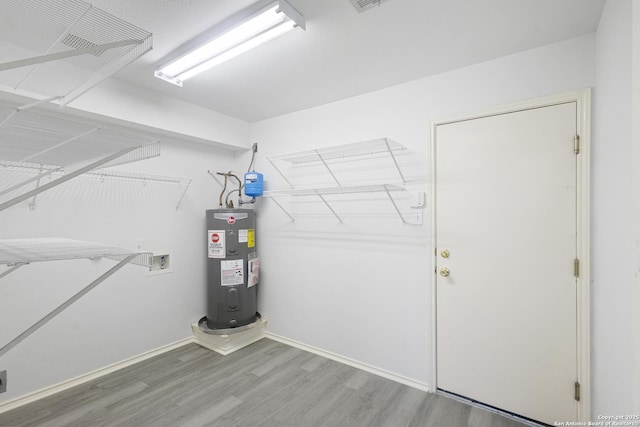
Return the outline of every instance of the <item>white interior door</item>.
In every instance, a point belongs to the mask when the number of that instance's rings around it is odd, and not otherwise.
[[[573,144],[576,133],[576,102],[557,105],[438,125],[435,134],[435,215],[436,223],[437,385],[440,389],[536,420],[551,424],[555,421],[577,420],[577,403],[574,397],[574,385],[577,379],[576,280],[574,269],[576,254],[576,157]]]

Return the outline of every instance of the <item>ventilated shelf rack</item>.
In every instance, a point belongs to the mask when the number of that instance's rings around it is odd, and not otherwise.
[[[153,254],[151,252],[135,251],[101,244],[62,238],[39,238],[37,239],[8,239],[0,240],[0,265],[5,265],[7,269],[0,273],[1,279],[21,267],[32,263],[63,260],[108,258],[117,261],[116,265],[112,267],[52,311],[46,315],[0,349],[0,357],[6,353],[90,291],[127,264],[132,263],[150,268]]]
[[[31,207],[35,207],[35,197],[42,192],[61,184],[83,174],[97,174],[103,177],[117,178],[130,180],[164,182],[181,186],[184,190],[178,202],[178,206],[191,182],[190,178],[162,177],[158,176],[117,172],[105,168],[160,156],[160,142],[154,138],[132,133],[93,122],[83,121],[64,114],[43,108],[43,102],[36,102],[24,105],[16,105],[7,101],[0,101],[0,167],[30,172],[23,181],[5,188],[0,185],[0,211],[28,199],[32,198]],[[54,178],[43,183],[45,177]]]
[[[294,189],[265,192],[265,196],[270,198],[293,222],[295,218],[280,204],[275,197],[279,195],[300,196],[317,196],[337,219],[342,223],[342,218],[333,208],[330,202],[325,196],[332,195],[384,192],[403,222],[405,222],[404,218],[397,204],[391,194],[392,192],[403,191],[406,189],[395,185],[385,184],[379,185],[354,186],[342,187],[321,188],[311,189]]]
[[[64,106],[152,49],[152,34],[81,0],[1,0],[0,5],[0,51],[2,55],[0,66],[0,85],[47,98]]]
[[[267,156],[266,159],[286,182],[291,188],[295,188],[291,181],[283,171],[279,163],[284,162],[296,166],[301,166],[322,165],[338,186],[342,185],[333,168],[332,163],[337,160],[347,160],[360,157],[376,155],[387,156],[392,162],[402,183],[406,183],[406,180],[399,165],[396,157],[397,153],[407,149],[404,146],[386,137],[377,139],[322,148],[287,154]]]
[[[143,186],[150,185],[158,185],[168,187],[172,187],[176,189],[167,196],[171,198],[175,197],[176,203],[176,210],[178,210],[184,197],[194,178],[158,175],[121,171],[109,169],[99,169],[82,174],[79,178],[89,178],[102,183],[109,181],[121,181],[140,184]],[[27,179],[21,179],[19,183],[4,188],[0,187],[0,198],[25,185],[36,182],[36,187],[42,179],[54,180],[64,176],[64,168],[56,166],[27,163],[4,161],[0,160],[0,178],[4,172],[14,175],[27,176]],[[30,205],[30,209],[35,209],[35,196]],[[161,190],[166,190],[166,188],[161,188]]]
[[[131,182],[140,183],[144,185],[149,184],[160,184],[174,187],[178,189],[176,208],[178,210],[183,199],[193,180],[193,178],[136,173],[103,169],[102,170],[89,172],[84,175],[97,179],[101,181],[110,180],[128,181]]]
[[[404,224],[408,223],[405,219],[391,193],[405,190],[402,186],[387,183],[370,185],[345,185],[336,166],[341,163],[348,162],[367,157],[374,157],[390,163],[396,174],[396,179],[404,184],[407,182],[398,162],[397,154],[407,148],[402,145],[386,137],[377,139],[310,150],[286,154],[267,156],[266,159],[284,180],[290,188],[281,190],[266,191],[264,195],[272,200],[291,220],[295,221],[294,217],[275,197],[284,195],[295,196],[317,196],[338,220],[342,223],[342,218],[332,206],[330,201],[326,196],[342,194],[368,193],[381,192],[386,194],[394,209]],[[322,169],[336,186],[331,187],[311,188],[295,188],[293,180],[284,170],[298,169],[312,167]]]

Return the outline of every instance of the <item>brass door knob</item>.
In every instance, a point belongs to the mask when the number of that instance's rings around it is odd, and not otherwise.
[[[450,274],[450,270],[448,268],[444,267],[440,269],[440,276],[444,277],[448,277]]]
[[[441,257],[444,258],[449,258],[450,254],[449,250],[445,249],[444,248],[441,252]]]

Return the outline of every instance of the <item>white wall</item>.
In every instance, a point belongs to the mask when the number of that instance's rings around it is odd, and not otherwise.
[[[292,223],[268,200],[263,200],[258,217],[263,280],[259,300],[261,312],[270,319],[269,329],[273,333],[350,358],[405,377],[427,386],[433,386],[429,373],[431,362],[430,338],[431,330],[431,232],[428,218],[423,226],[406,226],[395,220],[378,221],[350,219],[341,224],[330,218]],[[260,142],[262,155],[309,149],[388,136],[411,149],[413,159],[427,171],[430,122],[448,115],[591,86],[595,85],[595,35],[586,35],[578,38],[315,108],[252,124],[251,140]],[[260,163],[269,186],[281,186],[281,182],[265,162]],[[412,183],[414,189],[428,190],[428,182]]]
[[[592,378],[593,416],[632,413],[633,401],[633,362],[634,298],[633,289],[634,251],[633,232],[634,228],[632,186],[633,157],[631,112],[632,104],[632,50],[631,1],[607,1],[598,29],[596,65],[597,78],[593,109],[594,129],[592,160]]]
[[[114,168],[154,174],[195,178],[177,211],[178,189],[132,182],[90,181],[78,178],[39,196],[37,210],[30,211],[27,201],[0,212],[0,234],[1,238],[63,237],[133,248],[139,245],[148,250],[168,250],[171,254],[173,273],[148,277],[143,267],[128,265],[2,357],[1,369],[7,369],[9,377],[8,392],[0,396],[0,402],[58,383],[191,336],[190,324],[206,314],[205,289],[205,209],[216,208],[219,188],[206,170],[229,170],[238,160],[234,154],[204,145],[181,142],[165,142],[160,157]],[[75,260],[28,265],[3,278],[0,288],[0,344],[3,345],[115,263],[109,260]]]

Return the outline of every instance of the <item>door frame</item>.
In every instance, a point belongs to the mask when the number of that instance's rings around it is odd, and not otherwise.
[[[430,391],[437,392],[437,333],[436,264],[437,260],[436,247],[437,238],[436,233],[436,158],[437,126],[445,124],[567,103],[576,102],[577,110],[577,132],[580,138],[580,151],[577,157],[577,186],[576,190],[577,208],[577,255],[580,262],[580,271],[577,280],[577,343],[577,380],[580,384],[580,400],[577,404],[577,421],[587,421],[591,419],[590,333],[590,198],[591,88],[557,94],[490,108],[474,112],[458,114],[437,119],[431,123],[431,134],[429,151],[431,171],[430,176],[430,209],[432,236],[431,249],[431,277],[429,294],[431,299],[431,343]]]

